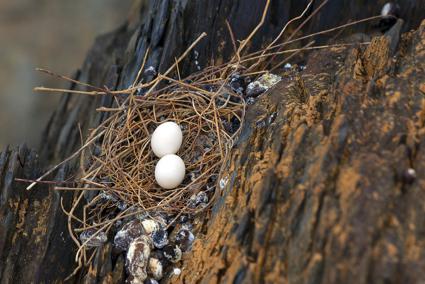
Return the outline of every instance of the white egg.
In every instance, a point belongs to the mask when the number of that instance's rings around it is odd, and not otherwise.
[[[155,178],[158,184],[163,188],[167,189],[171,189],[175,188],[180,185],[183,180],[185,176],[185,166],[183,160],[178,156],[173,154],[169,154],[162,157],[158,162],[155,168]]]
[[[155,155],[160,158],[168,154],[175,154],[179,150],[182,143],[183,137],[182,132],[180,128],[176,123],[172,122],[165,122],[157,127],[152,135],[151,140],[151,147]]]

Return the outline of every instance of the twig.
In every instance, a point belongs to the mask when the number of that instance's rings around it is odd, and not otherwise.
[[[56,74],[53,72],[49,70],[41,68],[36,68],[35,70],[40,72],[45,73],[51,76],[53,76],[60,79],[74,83],[78,85],[80,85],[88,87],[101,92],[104,92],[105,90],[101,88],[94,86],[90,84],[79,81],[68,77],[63,75]]]
[[[204,31],[188,48],[175,62],[163,75],[166,76],[175,68],[180,61],[184,59],[187,55],[198,43],[201,40],[207,35]],[[156,80],[156,81],[153,85],[147,92],[147,94],[151,93],[159,83],[160,81],[161,80]]]
[[[105,133],[102,130],[100,133],[90,140],[78,150],[75,152],[70,156],[55,166],[49,170],[35,181],[36,182],[31,183],[26,189],[26,190],[30,190],[33,187],[44,178],[50,174],[61,166],[74,158],[80,154],[82,150],[83,150],[92,143],[98,138]]]

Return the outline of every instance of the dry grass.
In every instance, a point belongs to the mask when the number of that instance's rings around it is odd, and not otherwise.
[[[95,131],[104,131],[101,145],[94,145],[100,155],[88,155],[92,162],[90,166],[82,169],[83,176],[82,180],[96,182],[97,186],[106,192],[129,205],[138,207],[148,212],[155,211],[170,213],[180,213],[194,210],[186,204],[191,195],[205,189],[212,176],[217,176],[225,158],[233,144],[233,140],[238,131],[242,121],[245,105],[243,99],[238,95],[228,90],[220,92],[206,91],[200,87],[195,89],[193,84],[189,86],[183,83],[177,82],[158,92],[153,92],[144,96],[132,96],[112,118],[108,124]],[[178,155],[185,161],[187,177],[179,188],[165,191],[156,184],[153,173],[158,159],[152,152],[150,146],[150,137],[156,127],[161,123],[167,121],[174,121],[182,127],[184,142]],[[239,126],[233,131],[227,131],[225,125],[233,125]],[[83,164],[86,164],[86,151],[83,151]]]

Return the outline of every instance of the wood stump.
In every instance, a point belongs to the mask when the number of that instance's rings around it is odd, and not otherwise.
[[[200,227],[193,250],[184,256],[181,275],[163,281],[191,283],[420,283],[424,281],[425,261],[425,131],[425,23],[418,27],[423,14],[422,1],[406,1],[402,7],[403,31],[418,28],[399,37],[399,30],[390,30],[386,36],[375,37],[369,46],[330,48],[304,55],[305,70],[289,74],[273,89],[259,98],[248,110],[243,131],[228,162],[227,183],[219,199]],[[74,258],[75,246],[69,236],[60,203],[68,210],[74,193],[53,191],[49,184],[40,184],[30,191],[24,189],[26,184],[16,182],[15,178],[35,179],[47,168],[69,156],[80,144],[79,125],[84,133],[105,119],[107,115],[94,110],[100,106],[112,106],[113,100],[110,96],[87,97],[65,94],[43,135],[43,143],[37,152],[21,146],[3,151],[0,156],[0,278],[2,283],[62,282],[75,268]],[[258,22],[264,7],[264,1],[249,0],[239,1],[204,0],[200,1],[138,1],[126,23],[115,31],[97,39],[83,66],[75,75],[79,80],[114,89],[127,88],[135,77],[147,48],[152,50],[147,62],[161,71],[165,71],[199,34],[207,32],[208,38],[195,47],[200,56],[196,65],[193,53],[181,65],[182,74],[187,75],[212,63],[218,64],[229,58],[233,50],[226,24],[227,19],[237,39],[244,39]],[[302,30],[306,34],[379,13],[384,1],[365,4],[361,1],[334,1],[329,2]],[[109,242],[100,250],[88,272],[73,278],[71,282],[102,283],[119,283],[125,280],[123,256],[112,256],[112,247]],[[273,1],[264,25],[249,47],[253,50],[258,49],[277,35],[288,20],[301,13],[308,1]],[[79,168],[75,161],[53,173],[49,180],[66,180]],[[348,28],[345,33],[363,32],[380,35],[374,23]],[[319,37],[317,41],[328,41],[327,37]]]

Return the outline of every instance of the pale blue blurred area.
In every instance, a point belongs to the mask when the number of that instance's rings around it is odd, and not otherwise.
[[[34,86],[65,87],[65,83],[38,73],[33,70],[37,67],[42,67],[64,75],[71,75],[82,63],[88,50],[93,43],[96,36],[114,29],[124,23],[131,8],[132,0],[0,0],[0,152],[8,144],[14,145],[25,143],[33,147],[37,147],[43,130],[59,99],[59,95],[34,94],[32,90]]]

